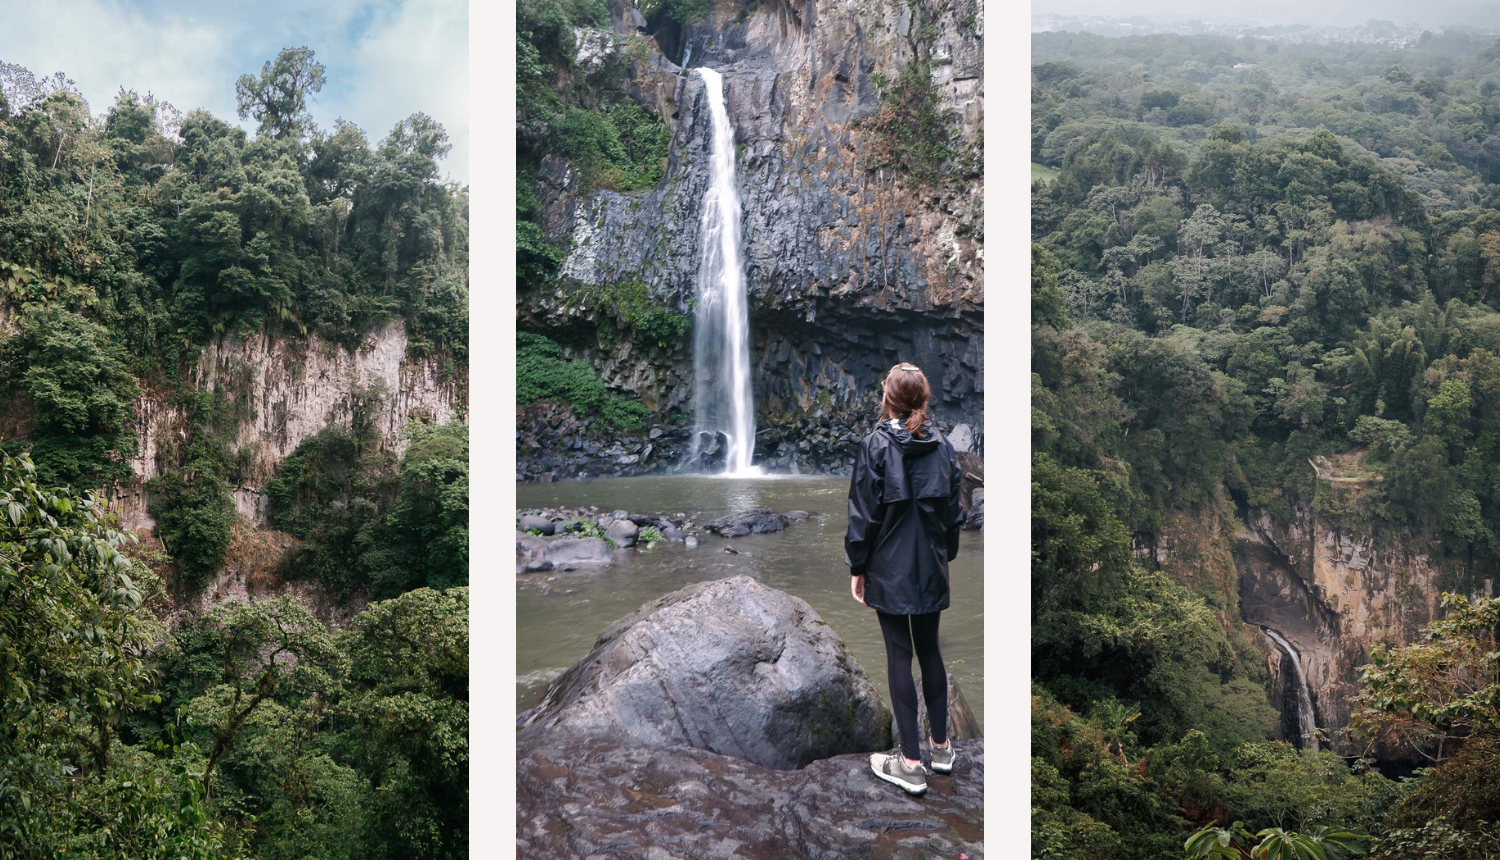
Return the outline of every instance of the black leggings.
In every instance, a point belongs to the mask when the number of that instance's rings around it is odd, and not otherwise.
[[[891,615],[877,610],[886,648],[888,674],[902,754],[909,759],[916,760],[920,758],[917,718],[917,700],[911,665],[914,651],[920,663],[925,701],[929,718],[932,739],[939,744],[946,743],[947,695],[947,677],[938,644],[939,612],[917,615]]]

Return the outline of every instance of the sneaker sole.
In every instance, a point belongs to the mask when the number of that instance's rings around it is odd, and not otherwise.
[[[932,763],[932,770],[937,773],[944,774],[951,774],[954,768],[952,764],[948,765],[940,765],[936,763]]]
[[[910,795],[917,796],[924,794],[927,789],[927,785],[914,786],[893,776],[884,773],[877,769],[871,764],[871,770],[878,778],[898,786],[904,791]]]

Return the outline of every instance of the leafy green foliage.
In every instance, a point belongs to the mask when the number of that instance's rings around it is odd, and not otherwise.
[[[640,402],[628,400],[606,388],[584,361],[566,359],[562,347],[544,336],[523,332],[518,334],[517,389],[517,403],[523,405],[544,401],[566,401],[579,415],[598,414],[607,425],[624,429],[640,428],[649,417],[649,412]]]
[[[1415,644],[1373,653],[1352,727],[1367,744],[1366,759],[1350,762],[1266,741],[1265,674],[1240,632],[1235,590],[1201,580],[1179,526],[1249,514],[1288,524],[1301,515],[1398,540],[1438,561],[1454,587],[1473,595],[1500,567],[1500,473],[1493,464],[1500,438],[1500,219],[1494,130],[1491,40],[1455,33],[1425,37],[1393,66],[1388,51],[1179,36],[1114,39],[1059,33],[1034,38],[1032,160],[1057,172],[1032,191],[1033,668],[1048,731],[1033,733],[1033,856],[1161,857],[1182,849],[1198,857],[1478,857],[1495,850],[1493,615],[1487,602],[1447,598],[1446,617]],[[1417,752],[1440,763],[1396,784],[1370,769],[1370,759]],[[1170,537],[1175,584],[1131,556]]]
[[[13,108],[0,125],[0,260],[44,274],[50,282],[79,284],[72,294],[50,297],[105,327],[130,357],[135,376],[173,377],[211,336],[231,329],[320,334],[347,345],[377,322],[404,315],[416,347],[463,353],[466,342],[467,201],[462,191],[440,181],[437,163],[448,147],[443,129],[422,113],[404,120],[373,150],[360,130],[343,122],[330,132],[314,127],[306,108],[326,76],[308,48],[284,50],[255,77],[245,75],[236,86],[240,113],[261,123],[255,138],[202,110],[181,115],[162,103],[125,90],[98,120],[67,85]]]
[[[36,417],[36,426],[27,446],[44,482],[90,488],[108,486],[130,477],[127,459],[135,454],[136,439],[131,426],[138,389],[129,371],[125,352],[107,329],[62,307],[30,305],[20,319],[20,335],[0,345],[0,386],[11,385],[26,393]]]
[[[287,553],[281,566],[288,577],[314,579],[344,594],[367,588],[378,596],[394,596],[417,587],[446,588],[467,583],[468,551],[468,444],[466,424],[413,425],[407,430],[409,445],[400,461],[381,449],[372,429],[356,426],[354,433],[330,427],[310,438],[283,461],[279,473],[267,486],[271,521],[304,541]]]
[[[883,104],[881,109],[870,122],[874,140],[867,167],[871,169],[890,168],[903,171],[919,184],[932,184],[940,178],[944,165],[954,154],[948,112],[941,107],[942,94],[932,79],[932,61],[914,55],[895,81],[888,84],[877,82]]]
[[[147,488],[150,498],[149,512],[156,521],[156,534],[177,565],[182,585],[191,591],[198,589],[218,570],[227,555],[236,512],[229,484],[212,470],[189,469],[166,473],[148,482]]]
[[[184,747],[202,751],[192,765],[202,777],[201,808],[211,821],[221,822],[235,834],[245,854],[261,858],[331,857],[336,858],[447,858],[467,856],[468,612],[467,588],[439,592],[424,588],[366,607],[342,633],[331,632],[293,598],[230,604],[175,625],[168,642],[151,656],[164,683],[159,706],[131,724],[140,749],[161,749],[161,739],[184,734]]]
[[[128,534],[118,531],[94,495],[45,488],[29,460],[0,457],[0,621],[0,841],[9,857],[42,858],[62,855],[102,859],[121,856],[210,858],[227,856],[223,829],[203,814],[201,773],[191,764],[192,749],[162,760],[122,747],[117,731],[118,718],[153,704],[152,673],[145,652],[164,630],[145,605],[159,587],[150,572],[125,556]]]

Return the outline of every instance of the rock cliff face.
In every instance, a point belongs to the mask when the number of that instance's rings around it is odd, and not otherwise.
[[[1269,626],[1281,632],[1302,654],[1303,670],[1311,687],[1319,726],[1339,728],[1347,724],[1351,697],[1358,691],[1358,668],[1369,662],[1369,653],[1378,644],[1402,645],[1415,641],[1422,627],[1441,617],[1439,598],[1444,590],[1465,590],[1408,536],[1391,529],[1364,529],[1342,526],[1303,507],[1298,508],[1291,522],[1279,522],[1262,509],[1251,509],[1240,545],[1242,611],[1247,622]],[[1493,591],[1493,581],[1484,581],[1473,590],[1485,595]]]
[[[405,324],[398,320],[376,329],[353,351],[312,337],[296,342],[261,335],[226,335],[203,350],[189,378],[194,386],[230,403],[237,427],[230,449],[243,465],[246,481],[235,491],[236,507],[251,523],[263,524],[266,512],[261,490],[282,459],[310,437],[329,425],[349,427],[357,409],[365,412],[379,432],[383,444],[398,452],[406,445],[400,433],[408,421],[418,418],[439,423],[452,421],[466,412],[467,390],[465,379],[448,375],[437,360],[408,357]],[[144,532],[153,526],[143,488],[146,481],[177,465],[187,432],[185,412],[162,396],[148,393],[138,401],[135,428],[139,442],[136,456],[129,461],[138,480],[116,494],[124,526]]]
[[[627,331],[596,345],[586,336],[593,327],[614,325],[573,302],[578,292],[632,280],[646,283],[651,303],[688,312],[695,294],[700,253],[700,213],[708,176],[711,126],[701,78],[690,70],[704,64],[722,72],[736,141],[757,412],[761,415],[866,413],[881,374],[900,359],[925,369],[934,388],[934,416],[977,426],[982,412],[982,8],[977,0],[958,0],[931,21],[917,22],[907,4],[893,0],[846,3],[771,0],[745,4],[724,0],[704,19],[682,26],[645,24],[651,50],[631,61],[631,79],[614,84],[669,117],[673,131],[667,176],[655,189],[638,193],[580,192],[574,171],[559,159],[548,159],[541,191],[548,230],[568,251],[558,284],[518,297],[518,314],[525,329],[586,335],[559,340],[590,363],[610,386],[638,397],[658,415],[692,409],[691,339],[667,347],[635,342]],[[896,79],[916,50],[934,61],[933,81],[951,118],[955,156],[944,179],[922,186],[887,168],[874,169],[870,121],[882,108],[876,82]],[[616,23],[614,39],[580,38],[589,53],[627,50],[624,36],[637,34],[639,22],[624,5],[612,2]]]
[[[1270,627],[1299,652],[1318,728],[1335,731],[1348,725],[1352,698],[1358,691],[1359,668],[1368,663],[1372,649],[1378,644],[1403,645],[1415,640],[1424,626],[1441,617],[1439,602],[1442,591],[1465,590],[1488,596],[1494,589],[1490,580],[1466,587],[1411,537],[1392,528],[1337,521],[1302,504],[1293,509],[1290,518],[1276,517],[1264,508],[1251,507],[1236,516],[1225,499],[1192,514],[1168,517],[1159,535],[1137,535],[1136,552],[1143,561],[1161,566],[1178,582],[1217,597],[1225,626],[1239,625],[1265,657],[1271,678],[1271,704],[1283,714],[1282,734],[1289,739],[1297,735],[1295,674],[1288,655],[1263,631]]]

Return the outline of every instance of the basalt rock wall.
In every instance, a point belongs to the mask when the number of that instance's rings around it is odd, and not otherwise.
[[[663,114],[673,128],[666,178],[654,189],[632,193],[585,189],[573,167],[556,156],[544,160],[540,185],[545,227],[568,252],[558,277],[543,287],[522,285],[517,312],[522,328],[553,335],[576,357],[586,359],[610,387],[637,397],[658,415],[692,411],[691,335],[667,346],[640,341],[611,311],[577,301],[578,295],[632,280],[646,284],[651,304],[690,313],[698,282],[701,206],[707,184],[711,126],[701,78],[691,69],[704,64],[722,72],[736,138],[745,268],[749,293],[754,393],[759,414],[865,411],[885,370],[901,359],[922,365],[933,386],[933,414],[949,422],[980,426],[982,411],[982,5],[976,0],[959,0],[930,20],[914,21],[911,7],[897,0],[842,3],[775,0],[718,3],[710,15],[682,26],[643,21],[633,8],[613,0],[614,33],[581,33],[585,63],[614,51],[632,51],[624,77],[597,85],[619,89]],[[877,162],[873,121],[883,106],[878,83],[895,80],[916,53],[932,59],[932,78],[949,118],[954,150],[939,180],[923,184]],[[649,35],[649,52],[631,47]]]

